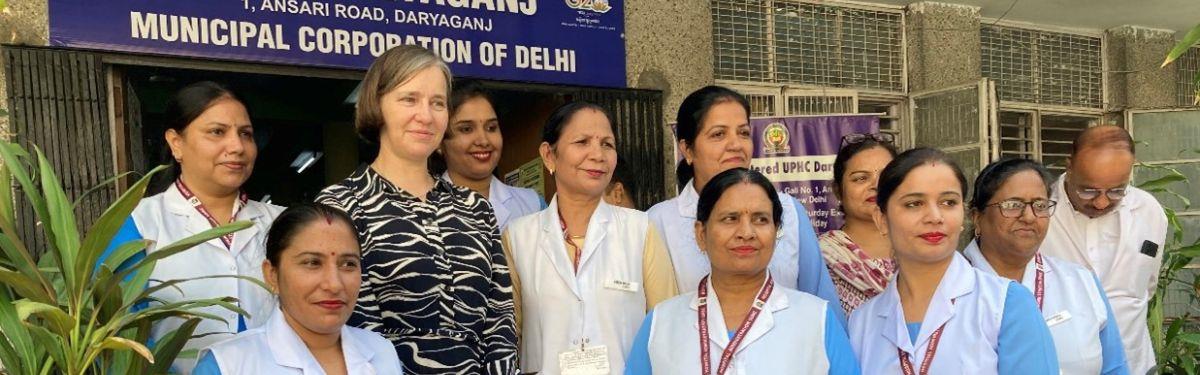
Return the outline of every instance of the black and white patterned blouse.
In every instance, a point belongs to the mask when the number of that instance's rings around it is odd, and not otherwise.
[[[394,344],[406,373],[423,374],[514,374],[517,370],[517,348],[511,278],[496,230],[496,220],[486,199],[478,194],[435,177],[435,185],[423,201],[389,182],[368,166],[363,166],[343,181],[323,190],[315,200],[345,210],[353,220],[362,244],[363,278],[357,306],[348,324],[380,333]]]

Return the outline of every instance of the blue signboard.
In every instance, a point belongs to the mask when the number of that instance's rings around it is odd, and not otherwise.
[[[105,0],[49,0],[50,44],[75,48],[341,68],[363,69],[388,48],[402,44],[416,44],[432,50],[449,63],[456,76],[592,86],[619,87],[626,86],[623,0]]]

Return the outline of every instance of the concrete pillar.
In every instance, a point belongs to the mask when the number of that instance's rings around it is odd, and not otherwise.
[[[15,1],[9,0],[6,8],[0,9],[0,44],[31,45],[43,46],[48,45],[48,0],[25,0]],[[0,58],[0,107],[8,111],[8,89],[5,62]],[[10,139],[8,116],[0,116],[0,139]]]
[[[934,90],[974,82],[981,78],[980,16],[978,7],[934,2],[920,2],[908,6],[906,27],[909,91],[914,92]]]
[[[1175,66],[1159,67],[1176,42],[1173,31],[1153,29],[1127,25],[1110,29],[1105,32],[1105,57],[1107,64],[1107,109],[1113,111],[1128,109],[1138,109],[1171,107],[1177,105],[1176,89],[1177,71]]]
[[[679,106],[685,96],[696,89],[713,83],[714,79],[711,7],[709,0],[657,1],[625,1],[625,26],[627,83],[629,87],[660,90],[664,93],[664,125],[673,121]],[[667,186],[675,186],[674,172],[675,167],[673,158],[664,157]],[[672,145],[669,128],[663,141],[669,149]],[[675,189],[667,189],[669,194]]]

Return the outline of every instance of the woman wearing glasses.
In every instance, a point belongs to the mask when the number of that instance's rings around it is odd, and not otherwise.
[[[841,307],[848,316],[858,305],[883,291],[896,270],[890,243],[874,225],[873,214],[877,208],[876,197],[879,172],[898,154],[893,145],[894,137],[890,134],[856,134],[845,135],[833,166],[834,178],[833,189],[844,213],[845,223],[840,229],[829,231],[819,237],[820,249],[841,300]]]
[[[1129,374],[1115,319],[1102,286],[1094,275],[1082,266],[1037,253],[1044,238],[1057,202],[1050,200],[1050,178],[1045,169],[1036,162],[1024,159],[1010,159],[991,164],[981,172],[975,182],[971,204],[976,237],[963,252],[966,258],[979,270],[1019,282],[1033,293],[1052,335],[1063,374]]]
[[[973,268],[957,250],[958,237],[962,234],[965,215],[963,207],[967,183],[961,169],[944,152],[929,148],[918,148],[899,154],[880,174],[878,192],[879,210],[875,212],[876,225],[890,240],[897,264],[897,275],[884,291],[855,309],[850,319],[849,336],[865,374],[1058,374],[1059,368],[1052,338],[1031,292],[1017,283]]]

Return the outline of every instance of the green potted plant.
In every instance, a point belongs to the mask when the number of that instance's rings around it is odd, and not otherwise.
[[[78,230],[72,202],[68,199],[56,174],[39,149],[31,154],[15,143],[2,142],[0,148],[0,240],[0,361],[6,374],[165,374],[201,319],[221,319],[196,310],[204,307],[217,306],[243,314],[233,297],[193,300],[165,303],[151,298],[151,293],[187,280],[167,280],[148,286],[151,273],[157,261],[214,238],[249,227],[249,222],[236,222],[206,231],[171,244],[154,244],[149,240],[135,241],[121,245],[102,262],[99,258],[123,223],[143,196],[151,176],[166,167],[159,167],[139,180],[116,200],[85,233]],[[46,239],[44,249],[31,249],[18,234],[14,213],[14,181],[35,213],[38,227]],[[168,317],[184,318],[187,322],[151,347],[146,345],[153,323]],[[132,256],[152,246],[153,250],[143,259],[125,268],[116,267]],[[132,307],[142,301],[156,302],[136,312]],[[251,280],[265,287],[259,280],[237,276],[220,276]]]

